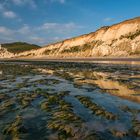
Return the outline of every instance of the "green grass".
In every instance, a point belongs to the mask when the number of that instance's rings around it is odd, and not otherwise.
[[[61,52],[64,53],[72,53],[79,52],[82,51],[80,52],[84,51],[83,52],[89,49],[92,49],[93,47],[93,46],[89,44],[85,44],[82,46],[76,46],[69,48],[71,49],[66,49]]]
[[[87,43],[81,46],[75,46],[68,49],[64,49],[61,53],[73,53],[80,52],[84,52],[88,50],[92,50],[95,46],[98,46],[102,44],[104,42],[102,41],[97,40],[90,43]]]
[[[139,55],[140,54],[140,50],[136,50],[135,52],[131,52],[130,55]]]
[[[55,49],[45,50],[43,54],[46,55],[48,55],[55,52],[59,51],[59,48],[53,48]]]
[[[51,53],[51,50],[45,50],[43,54],[48,55]]]
[[[70,53],[79,52],[81,50],[80,46],[76,46],[72,47],[70,49],[66,49],[61,52],[62,53]]]
[[[140,30],[136,30],[136,32],[132,33],[131,32],[125,35],[121,35],[120,39],[126,38],[129,39],[133,40],[134,39],[138,36],[140,35]]]
[[[41,47],[37,45],[36,45],[23,42],[13,42],[15,43],[10,43],[2,44],[2,47],[6,48],[9,52],[16,53],[18,53],[31,50],[33,49],[37,49]]]

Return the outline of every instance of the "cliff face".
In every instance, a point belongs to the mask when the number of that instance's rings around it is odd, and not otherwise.
[[[17,54],[17,57],[38,57],[59,58],[74,57],[72,58],[79,57],[107,57],[117,57],[121,56],[126,57],[136,56],[140,56],[140,17],[133,19],[122,22],[109,27],[103,27],[95,32],[87,34],[77,37],[69,39],[53,44],[51,44],[47,46],[37,50],[28,51],[23,53]]]
[[[0,58],[9,58],[13,57],[13,54],[7,51],[7,49],[3,48],[0,46]]]

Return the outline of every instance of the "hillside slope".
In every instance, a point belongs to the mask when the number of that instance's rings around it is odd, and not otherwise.
[[[140,56],[140,17],[133,19],[122,22],[109,27],[103,27],[95,32],[94,32],[77,37],[69,39],[53,44],[51,44],[45,47],[40,49],[37,51],[30,51],[23,53],[19,54],[19,56],[42,57],[47,57],[51,58],[52,57],[59,58],[74,57],[72,58],[79,57],[117,57],[124,56],[122,57],[136,56]]]
[[[1,44],[1,47],[8,49],[6,50],[12,53],[20,53],[26,51],[28,51],[34,49],[38,49],[41,47],[36,45],[23,42],[15,42],[13,43],[9,43]]]
[[[138,18],[131,19],[111,26],[103,27],[98,30],[94,32],[77,37],[65,40],[57,43],[51,44],[37,50],[34,50],[28,51],[15,55],[15,57],[24,57],[37,58],[41,57],[48,58],[78,58],[83,57],[81,58],[88,57],[140,57],[140,17],[136,17]]]

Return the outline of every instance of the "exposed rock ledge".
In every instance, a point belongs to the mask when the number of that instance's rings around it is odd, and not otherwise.
[[[7,51],[7,49],[1,47],[1,44],[0,46],[0,58],[10,58],[14,56],[15,55]]]

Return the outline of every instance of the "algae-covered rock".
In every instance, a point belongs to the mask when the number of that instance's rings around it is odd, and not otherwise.
[[[39,96],[34,93],[28,94],[30,93],[21,93],[17,95],[17,99],[18,103],[23,107],[21,108],[25,108],[29,106],[30,105],[32,104],[30,103],[38,97]]]
[[[102,137],[100,137],[102,136],[98,133],[94,131],[95,132],[91,131],[93,132],[89,132],[91,133],[81,140],[106,140]]]
[[[103,108],[92,101],[91,100],[89,97],[82,96],[78,95],[79,96],[75,96],[84,106],[92,110],[93,114],[95,114],[95,115],[103,117],[109,120],[116,120],[118,117],[112,113],[107,111]]]
[[[120,138],[122,138],[128,135],[129,134],[125,131],[123,131],[115,129],[111,129],[110,132],[111,132],[113,136]]]
[[[135,136],[140,137],[140,121],[135,118],[132,120],[132,126],[131,130],[132,134],[137,135]]]
[[[4,93],[0,93],[0,102],[1,102],[9,98],[9,96],[8,95]]]
[[[10,108],[14,106],[15,104],[14,100],[8,100],[4,102],[3,105],[4,108]]]
[[[14,139],[19,139],[23,137],[28,134],[28,130],[25,126],[23,122],[23,118],[21,116],[17,116],[15,120],[10,124],[7,125],[3,131],[4,136],[5,135],[9,135]]]
[[[50,111],[51,108],[50,107],[49,103],[47,101],[43,101],[45,102],[42,102],[40,106],[42,110]]]
[[[121,109],[125,112],[129,112],[135,115],[136,114],[140,113],[140,110],[139,109],[131,108],[127,106],[121,106],[120,109]]]
[[[59,101],[59,97],[56,95],[50,95],[48,98],[48,103],[51,104],[57,104]]]

